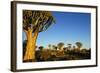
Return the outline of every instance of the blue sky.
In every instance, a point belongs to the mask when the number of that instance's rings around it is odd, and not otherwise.
[[[49,43],[50,44],[55,45],[59,43],[60,42],[64,42],[66,47],[70,42],[70,44],[75,45],[75,42],[82,42],[83,44],[83,48],[90,48],[91,44],[90,46],[91,39],[90,36],[91,38],[91,14],[89,13],[83,13],[67,12],[52,12],[53,15],[56,21],[56,23],[51,25],[47,30],[39,33],[37,41],[37,46],[41,46],[41,45],[45,47],[47,47]],[[25,35],[23,32],[23,40],[25,39]]]

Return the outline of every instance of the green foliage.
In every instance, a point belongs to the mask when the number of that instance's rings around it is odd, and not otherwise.
[[[39,49],[40,50],[42,51],[44,47],[42,46],[40,46]]]
[[[82,47],[82,43],[80,42],[76,42],[77,47],[80,48]]]
[[[61,61],[65,60],[63,61],[72,60],[80,60],[87,59],[91,59],[91,49],[89,49],[89,50],[85,48],[86,49],[78,50],[77,49],[74,45],[72,48],[73,49],[68,49],[70,45],[70,48],[72,44],[68,44],[68,47],[64,47],[63,48],[63,50],[58,49],[60,50],[53,50],[53,49],[57,49],[57,47],[58,45],[58,48],[62,48],[62,46],[64,46],[64,44],[65,43],[61,42],[57,44],[57,46],[53,45],[52,44],[52,49],[47,49],[46,48],[42,51],[38,51],[38,53],[36,57],[37,57],[37,61]],[[82,43],[78,42],[75,43],[80,47],[82,47]]]
[[[47,11],[37,11],[27,10],[23,10],[23,28],[24,30],[28,30],[28,28],[32,28],[33,30],[33,32],[38,29],[39,32],[44,31],[54,22],[55,22],[54,17],[53,17],[51,12]]]
[[[68,47],[64,47],[63,48],[63,50],[59,50],[61,49],[57,50],[57,46],[56,45],[52,45],[52,48],[50,49],[46,48],[42,46],[38,47],[39,50],[36,50],[36,55],[35,53],[36,59],[35,60],[36,62],[45,61],[61,61],[65,60],[63,61],[72,60],[78,60],[91,59],[91,48],[89,49],[85,48],[80,50],[76,50],[78,49],[74,46],[71,48],[73,49],[68,49]],[[58,46],[62,47],[63,46],[64,46],[64,44],[65,43],[62,42],[58,43]],[[26,39],[23,43],[23,49],[25,50],[24,47],[26,44],[24,44],[28,41]],[[67,45],[69,46],[73,45],[72,44]],[[25,51],[23,51],[23,55],[24,53]],[[77,43],[80,44],[80,42]],[[51,47],[51,46],[49,43],[50,47]]]
[[[57,46],[56,45],[52,45],[53,49],[56,50],[57,50]]]
[[[65,45],[63,44],[65,43],[61,42],[57,44],[58,48],[60,49]]]
[[[51,44],[48,45],[49,49],[51,49]]]
[[[68,44],[68,49],[70,49],[72,44]]]
[[[42,50],[44,51],[36,51],[37,55],[36,53],[36,61],[60,61],[65,60],[63,61],[74,60],[80,60],[87,59],[91,59],[91,50],[89,49],[90,50],[85,49],[84,48],[85,52],[83,50],[81,51],[70,50],[64,51],[64,54],[62,53],[63,51],[58,50],[54,50],[48,49],[50,50],[46,49]]]

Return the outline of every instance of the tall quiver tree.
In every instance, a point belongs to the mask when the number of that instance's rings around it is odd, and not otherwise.
[[[46,30],[46,28],[47,30],[49,26],[54,22],[55,22],[51,12],[47,11],[37,11],[27,10],[23,10],[23,31],[25,32],[26,36],[27,43],[26,47],[26,51],[24,57],[24,59],[22,60],[27,61],[34,61],[35,59],[35,50],[36,42],[38,35],[38,33]]]

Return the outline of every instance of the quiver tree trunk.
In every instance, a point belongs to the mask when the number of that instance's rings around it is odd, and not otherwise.
[[[55,21],[51,13],[52,12],[46,11],[37,11],[27,10],[23,10],[23,30],[25,31],[27,39],[26,38],[27,42],[26,46],[25,51],[26,49],[25,54],[23,60],[24,61],[29,61],[30,63],[31,60],[35,60],[35,47],[36,49],[35,45],[36,47],[36,42],[38,34],[38,32],[41,32],[47,30],[50,25],[54,22],[55,24]],[[34,33],[34,35],[31,34]]]
[[[31,62],[35,60],[35,52],[36,46],[36,42],[38,35],[38,30],[35,30],[34,32],[34,36],[32,33],[32,29],[27,29],[29,30],[24,33],[26,33],[27,41],[26,49],[24,57],[24,61],[30,61],[28,62],[32,61]]]

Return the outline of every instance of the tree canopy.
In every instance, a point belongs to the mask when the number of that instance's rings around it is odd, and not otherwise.
[[[58,48],[60,49],[65,45],[63,44],[65,43],[61,42],[57,44]]]
[[[28,30],[28,28],[31,28],[33,32],[34,32],[37,28],[39,32],[44,31],[54,22],[55,22],[54,17],[53,17],[51,12],[49,11],[37,11],[27,10],[23,10],[23,28],[24,30]]]
[[[75,43],[79,49],[80,48],[81,48],[83,44],[81,42],[77,42]]]

